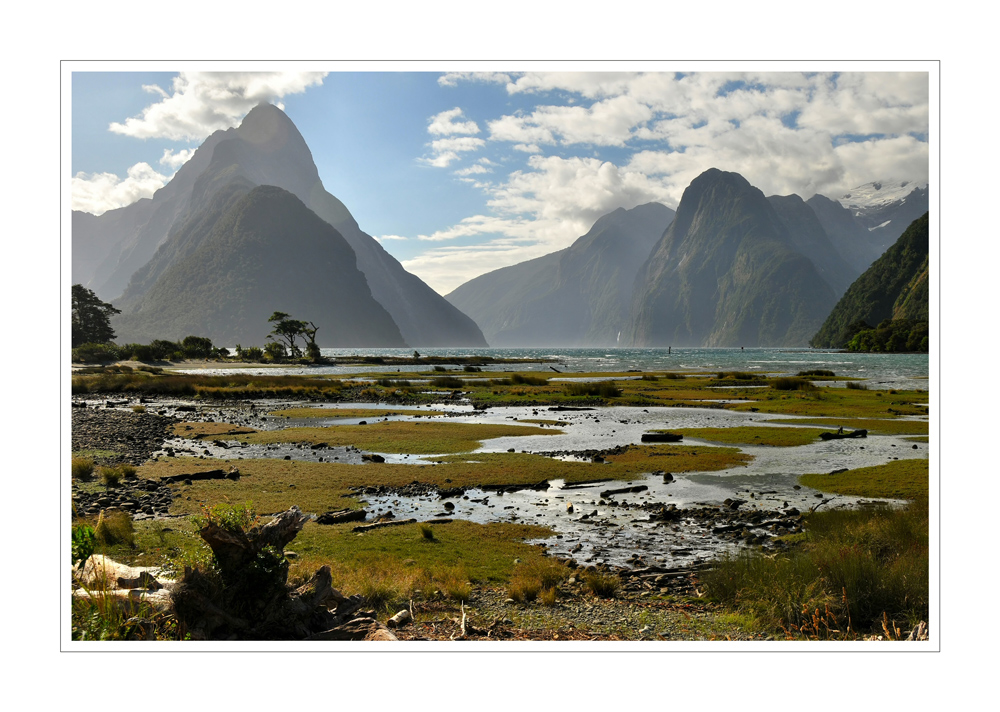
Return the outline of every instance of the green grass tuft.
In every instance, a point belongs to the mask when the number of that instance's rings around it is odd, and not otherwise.
[[[73,479],[78,479],[83,480],[88,478],[94,473],[94,462],[90,458],[78,457],[73,457],[71,464],[71,475]]]
[[[772,380],[770,384],[771,388],[778,390],[790,391],[794,390],[805,391],[814,391],[819,389],[812,382],[807,379],[796,377],[783,377]]]

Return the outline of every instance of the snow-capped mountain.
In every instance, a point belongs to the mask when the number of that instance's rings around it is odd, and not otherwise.
[[[855,188],[844,194],[838,200],[844,207],[856,212],[859,217],[866,213],[876,210],[895,202],[905,202],[906,198],[916,189],[927,187],[927,182],[922,183],[904,180],[887,180],[883,181],[874,181]]]

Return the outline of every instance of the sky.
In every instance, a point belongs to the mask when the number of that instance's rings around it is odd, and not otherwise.
[[[720,71],[684,71],[660,63],[636,72],[605,64],[597,71],[502,70],[450,71],[342,71],[282,64],[280,72],[206,71],[74,71],[71,76],[71,191],[73,208],[98,214],[154,194],[213,131],[237,125],[260,100],[275,103],[289,115],[309,145],[326,189],[345,203],[360,225],[407,268],[443,295],[478,275],[567,247],[605,213],[654,201],[676,208],[689,182],[709,168],[738,172],[767,195],[795,193],[806,199],[817,193],[833,198],[872,180],[907,180],[926,185],[929,173],[929,77],[926,63],[865,64],[863,72],[849,62],[815,71],[789,71],[785,63]]]

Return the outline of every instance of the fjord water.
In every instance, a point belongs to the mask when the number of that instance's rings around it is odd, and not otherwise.
[[[869,354],[810,349],[771,348],[526,348],[433,348],[419,350],[423,357],[486,357],[520,359],[545,359],[550,362],[498,365],[497,370],[540,371],[552,372],[552,366],[569,376],[573,373],[644,371],[689,371],[694,372],[743,371],[785,375],[813,369],[830,369],[837,375],[867,379],[869,386],[884,388],[926,389],[929,372],[928,354]],[[391,370],[385,365],[346,365],[342,366],[296,367],[281,369],[281,373],[324,374],[341,374]],[[356,356],[410,358],[413,354],[413,349],[346,349],[324,348],[322,354],[330,358]],[[409,371],[431,371],[431,366],[398,366]],[[274,369],[247,369],[254,372],[274,373]],[[196,369],[201,374],[215,371]]]

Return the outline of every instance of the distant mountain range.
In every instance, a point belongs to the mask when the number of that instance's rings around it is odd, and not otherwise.
[[[758,346],[805,345],[852,282],[898,237],[903,219],[916,209],[928,209],[926,187],[873,183],[852,192],[848,206],[817,194],[805,202],[797,195],[766,197],[738,174],[710,169],[694,180],[684,194],[675,214],[660,204],[650,204],[607,214],[569,248],[476,277],[446,296],[449,301],[474,318],[493,346]]]
[[[219,345],[262,345],[270,328],[266,318],[276,310],[316,323],[320,346],[500,347],[511,346],[791,346],[837,342],[844,327],[833,307],[928,206],[927,186],[889,181],[868,183],[835,200],[817,194],[805,201],[797,195],[767,197],[738,174],[710,168],[691,182],[675,211],[656,203],[616,210],[598,219],[590,231],[563,250],[476,277],[443,298],[405,269],[359,226],[345,205],[324,189],[308,147],[291,120],[279,108],[263,103],[249,112],[239,127],[213,133],[155,196],[99,216],[73,212],[73,279],[123,311],[111,321],[121,343],[206,335]],[[927,300],[927,259],[900,285],[898,313],[911,313]]]
[[[189,334],[205,336],[220,344],[263,344],[260,332],[243,317],[267,310],[262,327],[267,331],[266,316],[277,309],[300,319],[328,322],[316,335],[321,346],[487,346],[477,324],[403,267],[360,228],[344,204],[324,189],[307,145],[290,119],[279,108],[263,103],[249,112],[239,127],[213,133],[155,196],[99,216],[73,212],[73,280],[93,289],[102,299],[111,301],[124,312],[113,321],[119,341],[141,341],[151,338],[180,338]],[[281,230],[253,231],[253,225],[240,218],[250,208],[244,201],[256,186],[273,186],[299,199],[294,204],[279,192],[254,193],[251,202],[257,215],[260,205],[278,206],[293,223],[310,224],[311,236],[337,244],[324,247]],[[244,259],[207,259],[204,250],[214,250],[230,226],[244,232],[227,237],[229,245],[254,246],[272,260],[267,264],[254,263],[255,255],[243,255]],[[238,302],[228,299],[207,304],[191,294],[217,294],[220,283],[254,296],[241,317]],[[342,279],[354,289],[353,298],[325,283]],[[389,315],[392,328],[367,303],[369,296]],[[320,231],[311,218],[316,216],[331,229]],[[365,288],[359,286],[351,271],[359,269]],[[185,303],[183,315],[170,304]],[[326,265],[326,271],[317,271],[316,264]],[[341,240],[350,248],[344,253]]]
[[[811,340],[811,345],[820,348],[844,348],[862,321],[872,328],[887,319],[906,319],[926,322],[929,317],[929,293],[928,276],[929,254],[929,214],[926,213],[911,223],[898,240],[855,281],[838,302]]]
[[[627,319],[636,273],[674,216],[674,211],[656,202],[626,210],[620,208],[600,218],[588,233],[578,239],[569,247],[546,256],[494,271],[467,282],[446,296],[449,301],[477,322],[492,346],[613,346],[619,343],[619,333]]]

